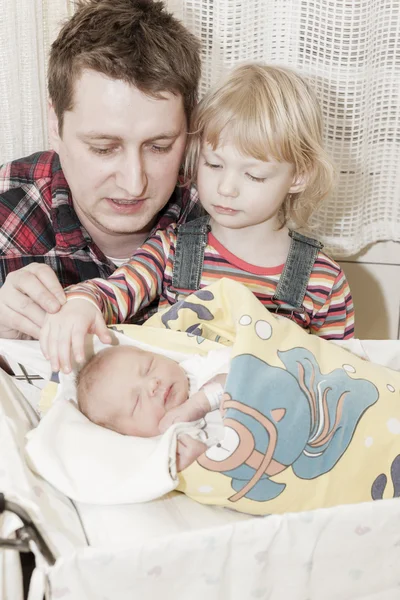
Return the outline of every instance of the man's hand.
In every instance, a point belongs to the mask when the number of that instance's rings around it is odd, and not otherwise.
[[[9,274],[0,290],[0,337],[15,339],[33,338],[38,339],[47,313],[56,313],[66,301],[65,295],[61,285],[52,269],[47,264],[33,263]]]
[[[74,298],[67,302],[56,315],[47,315],[40,336],[40,343],[43,354],[50,361],[52,369],[56,373],[59,369],[68,374],[71,370],[71,352],[75,357],[78,363],[85,359],[84,350],[84,340],[87,333],[95,333],[104,344],[111,343],[112,339],[101,312],[89,301]]]
[[[193,439],[190,435],[184,434],[177,441],[177,451],[176,460],[177,472],[181,472],[189,466],[202,454],[207,450],[207,446],[203,443],[198,440]]]

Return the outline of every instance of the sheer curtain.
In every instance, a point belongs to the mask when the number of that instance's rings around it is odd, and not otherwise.
[[[68,0],[0,0],[1,29],[0,38],[0,163],[44,149],[48,147],[47,126],[46,114],[47,110],[46,67],[49,48],[63,21],[72,11],[72,2]]]
[[[334,159],[339,173],[336,190],[314,217],[313,222],[328,248],[334,251],[336,256],[349,255],[378,240],[400,240],[400,0],[169,0],[166,5],[202,40],[203,64],[202,93],[226,70],[238,63],[251,60],[265,61],[294,67],[307,77],[318,94],[324,112],[326,145]]]
[[[339,173],[336,190],[314,217],[313,222],[327,245],[338,256],[349,255],[376,241],[388,239],[400,241],[400,0],[166,0],[165,4],[201,39],[203,60],[202,94],[225,70],[242,61],[255,60],[273,62],[294,67],[307,76],[317,92],[324,112],[326,144],[334,159]],[[73,0],[0,0],[1,29],[0,42],[0,163],[48,147],[46,115],[46,64],[49,47],[63,21],[73,10]]]

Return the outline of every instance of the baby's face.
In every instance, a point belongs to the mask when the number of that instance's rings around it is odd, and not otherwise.
[[[145,351],[129,346],[123,346],[110,349],[110,360],[102,375],[100,372],[94,399],[96,406],[96,413],[103,412],[104,424],[111,429],[121,434],[144,437],[149,437],[159,435],[159,423],[168,410],[181,404],[188,399],[188,379],[183,369],[174,361],[163,356]]]

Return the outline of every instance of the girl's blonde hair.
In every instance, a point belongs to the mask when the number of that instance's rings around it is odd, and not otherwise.
[[[316,97],[304,80],[290,69],[260,64],[246,64],[236,68],[206,94],[195,109],[192,118],[185,162],[185,176],[188,183],[196,183],[198,164],[202,143],[209,143],[214,151],[227,133],[242,154],[263,161],[273,159],[293,164],[295,168],[294,179],[305,178],[305,191],[288,195],[279,214],[282,227],[290,220],[298,226],[304,226],[316,206],[329,192],[333,183],[334,173],[332,164],[322,145],[322,115]]]

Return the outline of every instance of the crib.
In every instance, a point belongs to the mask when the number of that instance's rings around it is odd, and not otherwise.
[[[25,434],[38,423],[37,413],[32,407],[32,398],[17,386],[14,378],[0,370],[0,566],[0,600],[23,600],[23,594],[19,552],[33,551],[36,565],[30,583],[29,600],[110,600],[199,599],[218,600],[260,599],[271,600],[394,600],[400,598],[400,503],[397,498],[301,513],[252,517],[229,510],[198,504],[182,494],[173,492],[157,500],[142,504],[107,506],[74,503],[36,475],[30,468],[23,451]],[[352,350],[398,369],[400,342],[352,342]],[[8,346],[8,352],[18,358],[21,341]]]

